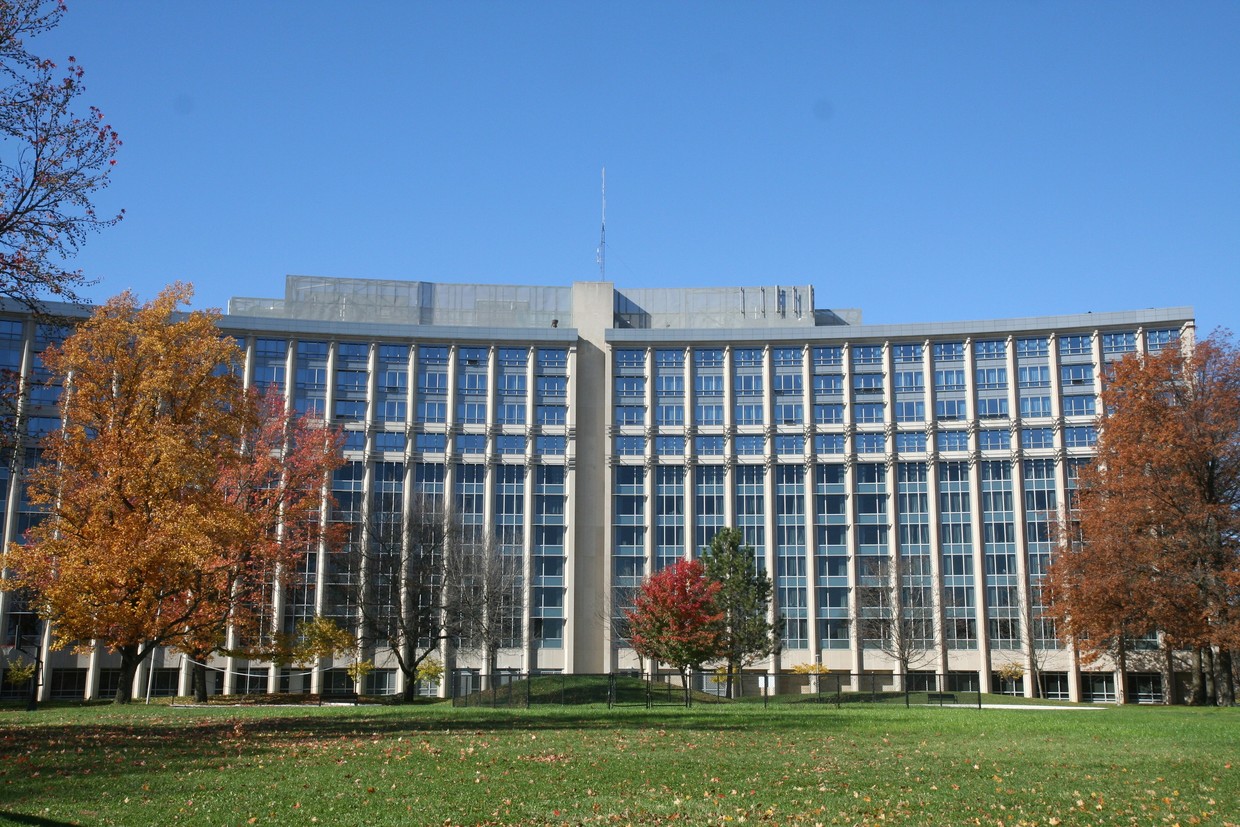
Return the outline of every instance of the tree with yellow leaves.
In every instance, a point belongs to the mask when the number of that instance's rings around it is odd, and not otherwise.
[[[317,507],[325,475],[337,460],[338,443],[325,431],[318,439],[299,430],[306,467],[290,472],[287,441],[271,434],[289,434],[290,420],[244,388],[234,369],[242,356],[234,342],[220,335],[213,312],[178,313],[192,289],[178,283],[145,305],[127,292],[105,303],[59,347],[49,347],[42,357],[47,368],[66,388],[62,401],[62,428],[45,438],[43,461],[30,475],[30,497],[48,516],[7,551],[5,563],[13,575],[5,585],[29,590],[42,617],[52,623],[58,645],[88,645],[93,640],[121,654],[121,677],[115,701],[128,701],[136,668],[159,645],[197,652],[222,645],[223,628],[251,623],[258,615],[248,609],[314,538],[315,522],[303,520],[311,503]]]

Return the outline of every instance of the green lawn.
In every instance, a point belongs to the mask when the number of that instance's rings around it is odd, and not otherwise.
[[[674,708],[541,707],[530,710],[453,709],[449,706],[282,708],[63,707],[31,712],[0,709],[0,824],[169,824],[473,825],[546,824],[910,824],[1055,825],[1059,824],[1240,825],[1240,710],[1141,708],[1067,711],[924,708],[883,705],[788,705],[732,704]]]

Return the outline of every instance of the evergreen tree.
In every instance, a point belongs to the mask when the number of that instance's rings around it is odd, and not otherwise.
[[[782,623],[770,621],[769,613],[773,586],[769,575],[757,566],[753,547],[745,545],[742,532],[735,528],[724,528],[712,539],[711,547],[702,557],[707,579],[721,585],[715,601],[723,615],[724,633],[722,646],[727,667],[727,695],[733,697],[733,681],[743,667],[774,652],[778,644]]]

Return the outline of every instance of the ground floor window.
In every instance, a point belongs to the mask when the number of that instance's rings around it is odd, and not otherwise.
[[[120,669],[108,668],[106,669],[101,669],[99,673],[99,684],[97,698],[106,700],[114,698],[120,681]]]
[[[85,696],[87,676],[87,670],[83,668],[60,668],[52,671],[50,686],[50,698],[58,700],[82,700]]]
[[[378,669],[371,672],[366,676],[365,687],[365,695],[391,695],[396,693],[396,669]]]
[[[147,676],[147,683],[139,688],[142,695],[146,695],[149,690],[150,697],[173,697],[178,694],[179,682],[179,670],[175,668],[160,668],[151,670]]]
[[[1142,704],[1163,704],[1162,676],[1158,674],[1134,674],[1129,677],[1128,687],[1129,691],[1129,700]]]
[[[322,679],[323,694],[347,694],[354,692],[354,681],[345,669],[341,668],[325,670]]]
[[[976,692],[980,691],[978,673],[974,672],[953,671],[948,673],[947,678],[947,686],[946,688],[948,692]]]
[[[1019,697],[1024,695],[1024,677],[1016,678],[1004,677],[997,673],[992,673],[991,678],[992,691],[1003,695]]]
[[[1070,700],[1070,685],[1068,673],[1060,672],[1047,672],[1041,674],[1042,697],[1047,699],[1060,700]]]
[[[835,619],[825,618],[819,620],[819,632],[822,649],[848,649],[850,644],[849,629],[849,621],[845,619]]]
[[[12,684],[7,680],[5,671],[0,670],[0,699],[8,700],[19,699],[24,699],[30,697],[30,684],[33,678],[18,684]]]
[[[149,688],[151,697],[170,697],[178,695],[179,679],[179,670],[175,668],[159,668],[148,671],[144,677],[140,673],[135,675],[133,687],[138,697],[146,697]],[[99,691],[96,697],[107,700],[114,698],[120,683],[121,670],[117,668],[100,669],[99,676]]]
[[[1082,700],[1089,702],[1114,702],[1116,698],[1114,675],[1110,673],[1082,673],[1081,677],[1082,685]]]
[[[269,677],[267,669],[239,669],[235,674],[235,694],[266,694],[268,690],[268,681]]]
[[[534,617],[532,621],[532,632],[537,648],[558,649],[563,648],[564,620],[559,618]]]

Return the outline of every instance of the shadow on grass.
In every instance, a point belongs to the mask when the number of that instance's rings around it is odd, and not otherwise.
[[[61,824],[29,813],[91,795],[134,795],[154,775],[166,779],[194,773],[269,764],[299,751],[321,755],[339,749],[373,749],[371,741],[437,741],[439,736],[483,736],[513,732],[616,732],[658,730],[669,732],[746,732],[759,723],[764,731],[832,731],[844,726],[838,716],[794,714],[747,709],[710,708],[614,709],[599,707],[515,710],[416,705],[407,707],[313,707],[270,708],[209,706],[188,708],[151,707],[48,710],[46,723],[38,715],[0,715],[0,786],[10,808],[26,810],[27,815],[0,810],[0,824]]]
[[[1083,745],[1114,734],[1102,720],[1083,721],[1051,715],[1037,718],[995,715],[956,710],[933,711],[874,705],[837,711],[834,707],[808,704],[763,708],[743,704],[706,707],[608,710],[605,706],[521,709],[454,708],[445,704],[408,706],[346,707],[135,707],[54,708],[35,714],[0,712],[0,824],[59,824],[36,815],[47,806],[79,807],[109,795],[142,799],[148,782],[166,799],[168,788],[200,789],[257,780],[282,782],[295,763],[326,776],[349,760],[341,778],[368,762],[381,763],[391,748],[411,759],[410,768],[430,754],[452,756],[479,737],[519,733],[503,740],[506,749],[531,740],[525,733],[559,733],[547,743],[591,742],[594,746],[618,740],[645,743],[654,730],[672,737],[666,743],[699,741],[695,734],[737,734],[723,741],[750,744],[754,741],[825,743],[828,738],[865,740],[919,725],[928,733],[944,733],[949,743],[966,743],[984,719],[993,739],[1022,738],[1038,749],[1058,741],[1069,726]],[[1159,732],[1176,732],[1193,744],[1192,730],[1185,728],[1190,711],[1135,710],[1123,719],[1143,733],[1154,714],[1167,723]],[[1191,711],[1198,727],[1218,733],[1219,712]],[[434,763],[418,765],[434,778]],[[1239,714],[1225,711],[1230,722]]]
[[[43,825],[46,827],[54,827],[62,825],[71,825],[79,822],[74,822],[51,819],[38,816],[0,811],[0,824]]]

